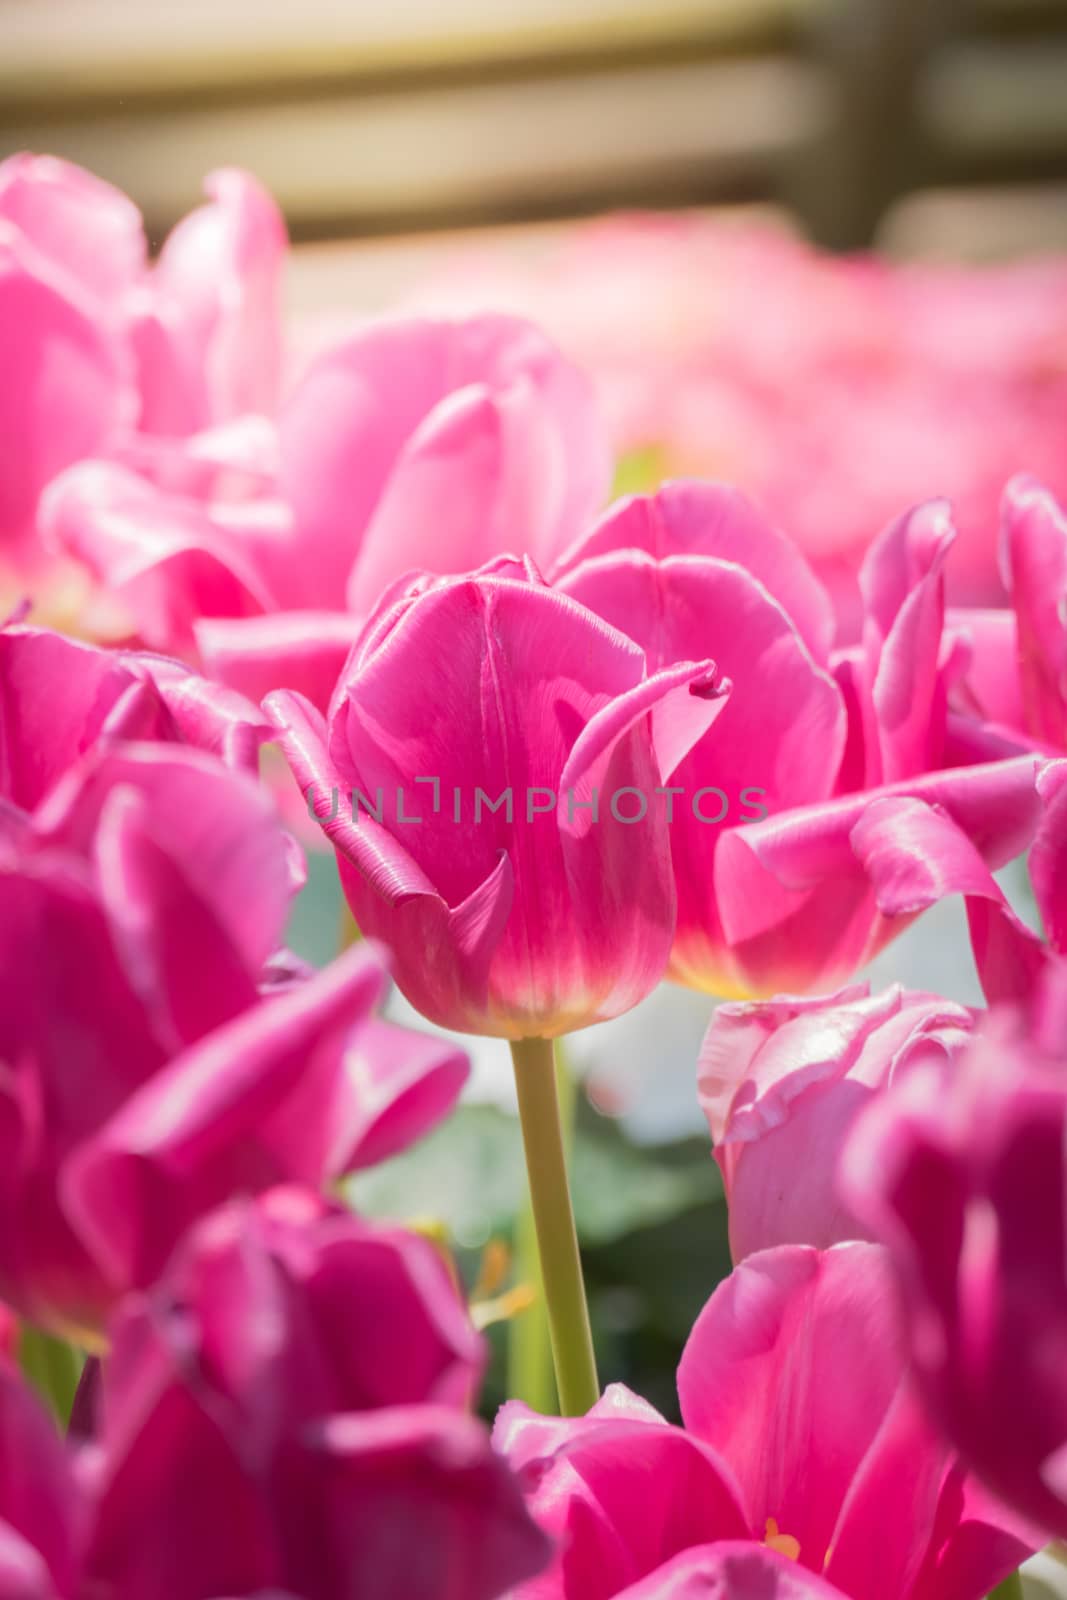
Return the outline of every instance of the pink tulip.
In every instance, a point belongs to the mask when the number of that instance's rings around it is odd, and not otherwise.
[[[277,686],[298,689],[324,710],[358,626],[386,588],[415,569],[444,573],[464,572],[511,548],[545,562],[557,555],[603,500],[611,476],[606,444],[584,379],[531,324],[485,316],[462,322],[408,320],[373,324],[313,362],[282,408],[277,423],[277,462],[263,455],[248,472],[239,459],[245,443],[232,437],[218,446],[231,471],[191,477],[191,448],[176,484],[139,464],[92,463],[65,475],[49,497],[45,519],[52,536],[125,599],[149,645],[198,654],[213,673],[258,699]]]
[[[728,1199],[731,1252],[735,1261],[766,1248],[795,1242],[825,1248],[838,1241],[867,1237],[867,1231],[838,1192],[837,1175],[843,1147],[857,1115],[905,1072],[926,1061],[952,1061],[970,1039],[973,1013],[934,996],[904,991],[897,985],[874,997],[862,983],[828,998],[786,999],[719,1006],[706,1035],[698,1067],[698,1087]]]
[[[926,1405],[965,1460],[1005,1502],[1058,1538],[1067,1535],[1067,1488],[1061,1468],[1067,1441],[1067,1383],[1061,1355],[1067,1335],[1067,1234],[1065,1144],[1067,1129],[1067,965],[1050,969],[1032,1003],[1030,1022],[1011,1008],[995,1011],[969,1050],[947,1068],[933,1059],[870,1107],[847,1149],[844,1168],[850,1204],[890,1250],[906,1314],[912,1359]]]
[[[280,358],[280,272],[286,248],[284,224],[273,202],[249,175],[227,169],[207,178],[209,202],[184,220],[167,241],[158,264],[149,268],[142,221],[132,202],[114,188],[62,160],[23,154],[0,163],[0,340],[5,352],[8,403],[0,402],[5,451],[0,470],[0,534],[5,562],[36,587],[44,583],[45,554],[34,527],[41,493],[64,468],[88,456],[139,457],[138,439],[161,434],[186,436],[252,411],[270,411],[276,407]]]
[[[266,702],[297,780],[337,851],[346,895],[359,926],[393,948],[399,986],[416,1007],[438,1023],[504,1038],[551,1037],[629,1009],[660,980],[670,949],[675,913],[665,810],[656,794],[723,706],[725,689],[709,661],[678,663],[650,676],[643,652],[622,634],[514,563],[504,562],[465,579],[418,586],[371,621],[338,686],[327,720],[297,695],[278,693]]]
[[[494,1436],[521,1477],[535,1516],[561,1544],[555,1566],[521,1591],[524,1600],[606,1600],[624,1594],[657,1595],[656,1579],[674,1580],[682,1552],[715,1552],[750,1583],[752,1595],[840,1594],[854,1600],[980,1600],[1026,1556],[1028,1546],[965,1474],[957,1458],[930,1428],[911,1394],[893,1312],[888,1264],[878,1246],[851,1242],[825,1252],[789,1245],[750,1257],[715,1291],[693,1329],[678,1371],[683,1428],[672,1427],[652,1408],[617,1384],[584,1419],[541,1419],[517,1401],[503,1407]],[[793,1588],[762,1553],[764,1546],[797,1564]],[[747,1564],[736,1542],[752,1540]]]
[[[918,798],[949,816],[987,865],[1000,867],[1030,841],[1040,813],[1034,756],[992,760],[979,726],[949,715],[947,696],[963,662],[944,631],[944,566],[954,534],[944,505],[921,506],[897,522],[872,546],[861,575],[867,615],[860,645],[827,659],[830,629],[826,598],[801,560],[737,495],[708,485],[677,483],[652,496],[624,501],[561,563],[555,581],[644,646],[653,671],[701,650],[714,654],[735,681],[734,693],[713,736],[697,745],[677,774],[687,793],[670,832],[680,906],[671,971],[692,986],[738,995],[826,988],[846,979],[906,925],[912,913],[905,905],[886,915],[855,843],[867,811],[885,797]]]
[[[273,967],[295,886],[291,842],[278,826],[264,789],[202,752],[181,746],[98,739],[28,813],[18,814],[0,845],[4,911],[0,938],[0,1293],[31,1320],[93,1342],[108,1310],[124,1290],[153,1280],[179,1235],[199,1214],[232,1194],[295,1178],[318,1185],[390,1152],[431,1124],[454,1102],[467,1070],[455,1049],[377,1022],[372,1015],[386,981],[382,960],[372,948],[356,950],[306,981],[278,983]]]
[[[484,1351],[434,1245],[398,1230],[369,1225],[299,1189],[282,1189],[215,1211],[187,1237],[154,1290],[125,1300],[112,1326],[112,1345],[73,1451],[65,1451],[38,1405],[0,1362],[0,1592],[9,1600],[185,1600],[278,1594],[314,1600],[360,1595],[386,1600],[492,1600],[535,1572],[549,1556],[547,1541],[526,1512],[517,1484],[468,1409],[483,1366]]]
[[[367,1225],[298,1191],[276,1191],[257,1206],[235,1205],[207,1219],[184,1246],[160,1285],[142,1304],[130,1303],[114,1324],[112,1357],[105,1365],[98,1435],[98,1505],[87,1562],[92,1581],[124,1600],[200,1600],[201,1596],[283,1590],[309,1600],[364,1594],[379,1600],[491,1600],[544,1564],[546,1543],[525,1513],[516,1484],[490,1447],[487,1430],[465,1411],[482,1369],[483,1351],[434,1246],[416,1237]]]

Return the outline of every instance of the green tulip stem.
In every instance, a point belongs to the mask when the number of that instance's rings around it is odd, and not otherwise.
[[[1023,1592],[1022,1581],[1018,1571],[1001,1582],[991,1593],[989,1600],[1022,1600]]]
[[[561,1415],[582,1415],[600,1398],[593,1343],[568,1180],[552,1041],[543,1039],[528,1039],[511,1043],[531,1202]]]

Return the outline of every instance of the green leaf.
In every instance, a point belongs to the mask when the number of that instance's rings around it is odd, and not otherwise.
[[[76,1391],[84,1363],[84,1355],[69,1344],[28,1324],[22,1324],[19,1343],[19,1363],[24,1376],[38,1391],[64,1429],[69,1421]]]

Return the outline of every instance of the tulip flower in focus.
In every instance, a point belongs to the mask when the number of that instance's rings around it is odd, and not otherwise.
[[[929,1413],[973,1469],[1002,1500],[1052,1536],[1067,1537],[1067,1383],[1062,1356],[1067,1338],[1067,1167],[1067,967],[1061,963],[1047,972],[1027,1008],[997,1008],[967,1051],[949,1066],[931,1060],[870,1107],[847,1148],[844,1168],[849,1204],[890,1251],[906,1316],[912,1361]]]
[[[130,200],[112,186],[59,159],[22,154],[0,163],[0,344],[4,348],[6,380],[0,402],[0,429],[6,445],[0,461],[0,608],[28,589],[40,614],[78,624],[72,606],[91,604],[75,569],[42,541],[38,520],[40,495],[64,468],[92,455],[164,468],[182,436],[201,436],[191,452],[205,474],[213,456],[232,457],[237,440],[227,442],[226,428],[236,419],[275,411],[280,373],[280,276],[286,248],[285,226],[272,200],[249,175],[232,169],[213,173],[205,183],[209,201],[180,222],[151,267],[140,214]]]
[[[182,1231],[200,1214],[230,1195],[284,1180],[324,1183],[403,1144],[449,1109],[466,1075],[465,1061],[453,1048],[375,1021],[385,981],[384,963],[371,947],[351,952],[319,974],[278,984],[275,966],[294,888],[293,850],[260,786],[198,749],[99,739],[26,814],[9,805],[0,844],[0,1151],[0,1294],[30,1320],[83,1342],[96,1344],[107,1312],[123,1292],[153,1280]]]
[[[981,1600],[1026,1557],[1028,1547],[926,1421],[910,1389],[892,1304],[888,1261],[877,1245],[850,1242],[824,1252],[789,1245],[751,1256],[714,1292],[692,1331],[678,1370],[683,1429],[669,1425],[651,1406],[617,1384],[585,1418],[565,1420],[542,1418],[517,1401],[506,1404],[493,1435],[524,1483],[533,1513],[561,1545],[554,1567],[521,1594],[537,1600],[597,1600],[660,1594],[688,1550],[698,1576],[718,1547],[728,1564],[738,1561],[736,1541],[750,1541],[751,1559],[735,1570],[762,1584],[753,1593],[788,1596],[840,1594],[852,1600]],[[797,1563],[797,1585],[786,1585],[774,1556]]]
[[[920,1062],[952,1062],[972,1036],[973,1013],[939,997],[902,990],[898,984],[873,997],[867,985],[857,985],[834,996],[721,1005],[713,1015],[698,1064],[698,1089],[728,1201],[731,1252],[736,1262],[756,1251],[792,1242],[825,1248],[838,1241],[867,1237],[867,1231],[840,1196],[837,1179],[842,1150],[855,1119],[867,1105]]]
[[[298,783],[338,853],[343,886],[358,926],[393,949],[398,985],[422,1014],[445,1026],[512,1039],[555,1036],[632,1008],[660,980],[669,952],[676,915],[663,788],[695,741],[709,731],[725,703],[725,686],[708,660],[678,662],[650,675],[644,654],[631,640],[515,562],[501,562],[467,578],[416,587],[374,617],[345,669],[326,720],[298,695],[278,693],[266,701]]]
[[[544,564],[559,553],[603,502],[611,478],[607,446],[587,382],[531,324],[508,318],[477,317],[462,322],[402,318],[370,325],[316,359],[285,398],[266,455],[214,475],[197,463],[197,440],[163,473],[105,461],[89,462],[65,475],[51,492],[42,518],[52,537],[122,598],[149,646],[200,657],[207,671],[258,700],[275,687],[298,689],[324,711],[359,624],[390,585],[415,569],[448,574],[472,569],[506,550],[517,549]],[[225,463],[227,440],[215,444]]]
[[[830,655],[832,627],[827,598],[802,560],[738,494],[710,485],[675,482],[654,496],[623,500],[559,564],[556,583],[643,645],[653,672],[700,653],[713,656],[735,683],[715,733],[696,745],[675,776],[684,791],[670,835],[680,906],[670,972],[692,987],[735,996],[828,988],[848,978],[908,924],[908,908],[884,914],[855,838],[866,811],[882,797],[915,797],[949,817],[988,865],[1001,867],[1029,843],[1040,815],[1035,759],[1024,742],[992,749],[982,727],[948,713],[948,692],[961,664],[944,626],[944,565],[955,535],[945,506],[932,502],[898,519],[874,545],[860,574],[867,615],[861,644]]]

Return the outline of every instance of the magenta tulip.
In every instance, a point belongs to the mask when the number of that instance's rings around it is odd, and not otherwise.
[[[710,662],[685,662],[649,676],[643,652],[622,634],[512,562],[469,577],[416,588],[371,622],[340,683],[326,721],[300,696],[279,693],[266,702],[297,780],[339,854],[343,886],[359,926],[393,948],[399,986],[422,1013],[445,1025],[506,1038],[551,1037],[626,1010],[651,990],[663,973],[673,933],[675,905],[662,786],[724,705],[724,689]],[[427,663],[433,663],[432,696],[427,699]]]
[[[868,1110],[845,1154],[849,1203],[890,1250],[906,1314],[915,1371],[929,1410],[968,1463],[1005,1502],[1057,1537],[1067,1536],[1067,1487],[1061,1470],[1067,1441],[1067,1378],[1061,1357],[1067,1335],[1067,1236],[1065,1142],[1067,1131],[1067,967],[1050,968],[1032,1003],[1029,1023],[1012,1007],[994,1012],[973,1045],[949,1069],[931,1060]]]
[[[457,323],[412,318],[371,325],[317,359],[294,388],[278,416],[276,446],[245,472],[196,476],[191,446],[166,481],[106,462],[91,463],[65,476],[49,497],[46,520],[52,535],[125,599],[150,646],[198,654],[212,673],[258,699],[274,687],[296,688],[324,710],[358,625],[390,585],[414,570],[464,572],[514,548],[547,564],[601,504],[611,478],[607,447],[585,380],[533,326],[511,318],[481,317]]]
[[[187,435],[276,405],[280,361],[279,294],[286,233],[276,206],[250,176],[234,171],[215,172],[206,182],[210,202],[187,217],[169,237],[157,265],[149,267],[142,221],[131,201],[109,185],[56,158],[18,155],[0,164],[0,342],[5,350],[8,404],[0,413],[6,446],[0,470],[0,531],[5,559],[36,580],[46,556],[34,533],[40,493],[64,467],[91,455],[140,459],[145,440],[155,435]],[[175,452],[174,438],[160,449]]]
[[[395,1149],[449,1109],[466,1075],[465,1061],[452,1047],[379,1024],[372,1016],[386,980],[381,957],[371,948],[355,951],[306,981],[279,983],[274,965],[295,884],[291,845],[260,786],[199,751],[179,746],[97,740],[27,815],[16,813],[0,848],[4,911],[0,943],[0,1292],[28,1318],[93,1342],[111,1305],[128,1288],[151,1281],[191,1220],[229,1195],[293,1178],[319,1185]]]
[[[880,796],[921,796],[953,818],[989,864],[1000,867],[1029,842],[1040,810],[1033,757],[993,761],[978,727],[948,716],[948,690],[960,665],[944,639],[944,564],[954,536],[946,507],[933,502],[900,519],[872,546],[861,576],[867,617],[861,645],[829,658],[831,623],[826,598],[801,559],[738,495],[710,485],[681,482],[617,506],[559,565],[555,582],[643,645],[652,671],[706,653],[715,657],[736,686],[713,736],[697,745],[676,775],[683,792],[671,832],[680,906],[671,972],[688,984],[722,994],[745,995],[827,988],[847,978],[908,923],[909,912],[883,913],[854,845],[854,829]]]
[[[436,1247],[416,1236],[364,1223],[306,1191],[288,1188],[223,1208],[197,1224],[150,1293],[126,1299],[112,1325],[112,1345],[68,1451],[12,1370],[0,1361],[0,1593],[12,1600],[246,1600],[284,1594],[294,1600],[339,1600],[344,1595],[396,1600],[493,1600],[544,1566],[549,1544],[526,1511],[518,1485],[469,1410],[485,1354]]]
[[[673,1582],[685,1551],[695,1563],[714,1553],[751,1583],[752,1596],[840,1594],[854,1600],[980,1600],[1029,1553],[1007,1517],[986,1500],[927,1422],[911,1393],[893,1309],[888,1262],[876,1245],[850,1242],[823,1252],[791,1245],[751,1256],[715,1291],[693,1329],[677,1374],[684,1429],[675,1427],[622,1386],[613,1386],[587,1417],[563,1421],[538,1417],[516,1401],[502,1408],[494,1435],[524,1482],[533,1513],[561,1545],[554,1567],[520,1593],[531,1600],[597,1600],[658,1594],[654,1577]],[[762,1547],[798,1564],[792,1589]],[[751,1541],[747,1563],[736,1542]]]
[[[105,1371],[97,1438],[98,1506],[87,1561],[98,1592],[128,1600],[185,1600],[282,1590],[306,1600],[362,1595],[381,1600],[490,1600],[542,1566],[548,1550],[503,1462],[492,1453],[486,1428],[464,1411],[482,1370],[482,1348],[434,1246],[416,1237],[369,1226],[298,1191],[276,1191],[257,1206],[237,1205],[208,1219],[189,1240],[155,1292],[119,1314]]]
[[[718,1007],[706,1036],[698,1069],[698,1088],[728,1200],[731,1251],[735,1262],[758,1250],[792,1242],[820,1247],[869,1235],[838,1192],[838,1169],[847,1135],[862,1109],[915,1064],[954,1059],[971,1037],[973,1013],[939,998],[894,987],[874,997],[863,984],[826,998],[788,998]]]

